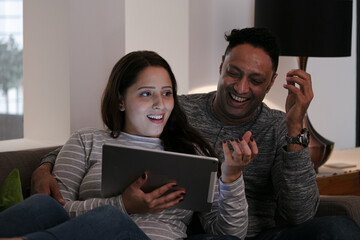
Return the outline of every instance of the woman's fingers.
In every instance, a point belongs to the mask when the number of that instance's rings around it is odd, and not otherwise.
[[[258,153],[257,145],[254,139],[251,135],[250,130],[237,140],[232,139],[229,141],[224,141],[222,144],[225,158],[223,163],[221,166],[222,174],[222,178],[223,182],[231,182],[235,180],[240,176],[242,171],[245,166],[247,166]],[[230,145],[233,148],[230,151]]]
[[[158,212],[175,205],[184,199],[184,197],[186,193],[185,189],[181,188],[178,187],[176,183],[169,183],[160,187],[145,195],[146,198],[148,203],[149,212]]]
[[[255,139],[252,137],[251,136],[249,144],[251,149],[252,155],[252,160],[258,153],[258,149]]]
[[[230,143],[232,146],[233,147],[232,160],[236,162],[242,164],[240,165],[247,164],[252,158],[252,151],[249,145],[246,140],[245,141],[243,137],[239,138],[238,142],[234,140],[231,140]]]
[[[146,182],[149,176],[146,172],[127,187],[122,195],[124,205],[126,209],[129,214],[138,213],[143,213],[158,212],[175,205],[184,199],[185,189],[177,187],[177,184],[173,182],[164,185],[148,193],[143,192],[141,188]]]

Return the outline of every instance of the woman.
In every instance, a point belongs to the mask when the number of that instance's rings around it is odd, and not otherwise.
[[[162,194],[174,187],[175,183],[169,183],[149,193],[144,193],[140,188],[146,181],[148,176],[145,174],[129,185],[121,195],[105,198],[101,197],[101,165],[102,147],[104,143],[112,143],[193,154],[201,154],[209,156],[215,156],[212,149],[188,123],[185,115],[179,105],[177,98],[176,81],[169,65],[164,59],[154,52],[148,51],[139,51],[127,54],[117,62],[112,71],[102,99],[102,119],[108,130],[86,129],[75,132],[63,147],[58,156],[53,169],[53,174],[59,183],[61,193],[66,202],[64,207],[71,217],[76,217],[104,205],[112,205],[131,218],[139,228],[137,232],[146,239],[182,239],[187,237],[186,233],[187,227],[193,215],[193,211],[176,208],[176,204],[185,197],[186,189],[177,190],[166,195]],[[245,238],[247,226],[247,205],[244,192],[244,185],[241,171],[253,158],[257,153],[257,146],[253,139],[248,143],[244,139],[250,139],[249,131],[244,138],[229,141],[232,148],[231,152],[227,142],[222,143],[226,158],[221,167],[221,176],[218,182],[211,211],[204,213],[199,213],[200,218],[207,235],[199,236],[195,239],[224,239]],[[226,236],[231,234],[237,237]]]

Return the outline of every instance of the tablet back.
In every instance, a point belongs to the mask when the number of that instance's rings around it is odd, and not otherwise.
[[[102,181],[102,191],[103,197],[109,197],[119,195],[133,182],[145,172],[149,175],[147,182],[142,188],[144,192],[148,192],[169,182],[177,181],[178,187],[186,189],[186,194],[183,201],[176,205],[177,208],[187,209],[197,211],[209,211],[212,203],[215,186],[217,180],[218,160],[217,158],[155,150],[119,145],[103,144]]]

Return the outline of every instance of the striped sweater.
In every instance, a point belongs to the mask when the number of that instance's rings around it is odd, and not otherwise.
[[[108,131],[92,129],[84,129],[74,133],[63,147],[60,152],[56,160],[53,170],[53,174],[58,181],[61,193],[66,202],[65,208],[69,213],[71,217],[75,217],[94,208],[107,204],[114,205],[127,215],[121,195],[108,198],[102,198],[101,193],[101,179],[102,147],[104,143],[109,143],[138,146],[153,149],[163,149],[160,139],[143,137],[121,133],[119,137],[115,139],[111,137]],[[243,177],[230,184],[223,184],[220,179],[217,183],[212,210],[209,212],[199,214],[201,220],[207,233],[216,234],[226,234],[244,238],[246,234],[247,224],[247,203],[245,197]],[[175,206],[158,213],[144,214],[131,214],[130,216],[135,223],[152,239],[181,239],[186,238],[186,229],[194,213],[190,210],[178,209]]]

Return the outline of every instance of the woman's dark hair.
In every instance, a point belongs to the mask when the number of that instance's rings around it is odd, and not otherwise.
[[[228,34],[225,34],[225,39],[229,42],[227,47],[225,51],[225,57],[235,46],[242,44],[249,44],[254,47],[263,49],[267,53],[271,59],[273,72],[275,74],[277,70],[278,66],[279,56],[280,52],[280,48],[277,37],[271,33],[268,29],[264,28],[257,28],[253,27],[255,28],[234,29]]]
[[[215,156],[213,149],[189,123],[185,114],[178,101],[176,80],[171,68],[165,59],[153,51],[136,51],[128,54],[121,58],[114,66],[111,73],[106,87],[103,94],[102,101],[101,111],[103,122],[111,132],[112,138],[117,138],[124,127],[125,112],[119,110],[120,102],[125,95],[127,89],[134,84],[139,73],[149,66],[155,66],[164,68],[168,73],[171,78],[174,101],[174,107],[161,135],[160,138],[163,142],[165,150],[170,151],[194,154],[201,153],[208,156]]]

